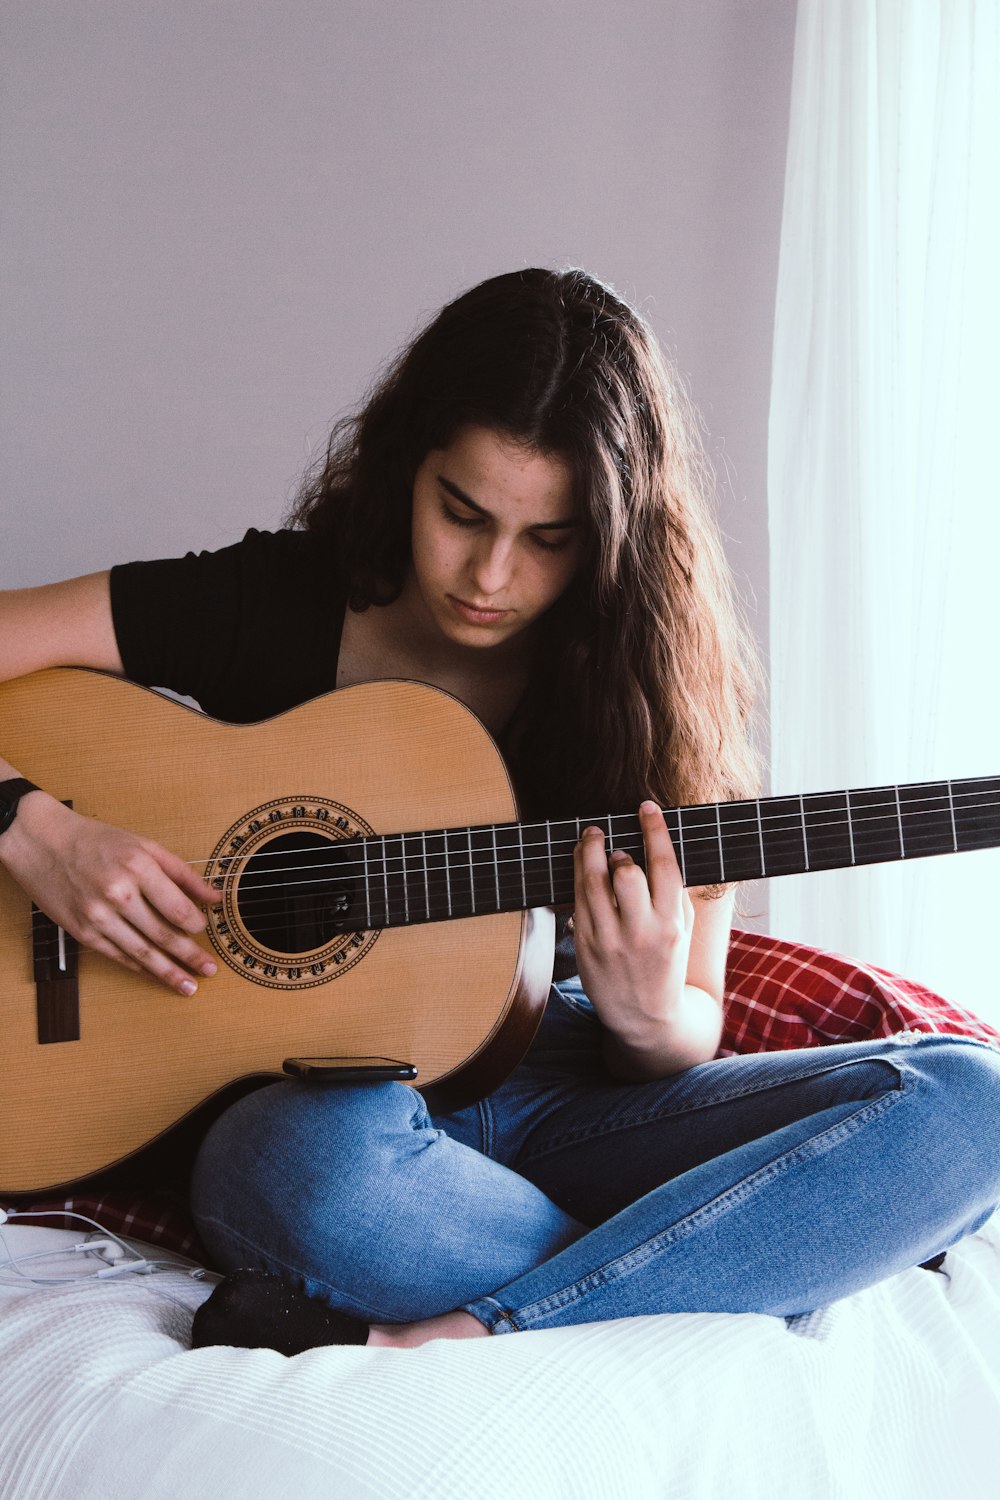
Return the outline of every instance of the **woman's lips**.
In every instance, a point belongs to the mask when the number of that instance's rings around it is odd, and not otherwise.
[[[477,607],[453,596],[448,595],[449,601],[460,616],[470,623],[487,625],[495,623],[505,618],[511,612],[507,610],[488,609]]]

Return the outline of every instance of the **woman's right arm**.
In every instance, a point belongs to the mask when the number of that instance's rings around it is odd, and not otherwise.
[[[46,914],[82,943],[138,972],[148,972],[179,993],[190,994],[196,986],[192,975],[214,973],[215,965],[192,938],[206,926],[199,904],[217,901],[217,895],[181,859],[153,841],[73,812],[43,790],[22,796],[14,820],[0,837],[0,862]],[[0,682],[53,666],[80,666],[124,675],[112,617],[108,572],[29,589],[0,592]],[[0,756],[0,782],[24,774]]]

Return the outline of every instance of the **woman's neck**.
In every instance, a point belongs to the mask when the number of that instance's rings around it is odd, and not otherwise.
[[[466,704],[494,735],[503,731],[527,685],[532,667],[534,640],[520,636],[495,648],[473,648],[449,641],[413,594],[405,589],[398,599],[385,606],[372,606],[360,613],[346,609],[336,676],[338,688],[367,680],[401,677],[423,681],[449,692]]]

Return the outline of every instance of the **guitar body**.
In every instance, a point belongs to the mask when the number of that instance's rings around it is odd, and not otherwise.
[[[234,1094],[280,1075],[285,1058],[386,1057],[417,1066],[417,1087],[432,1088],[435,1107],[459,1107],[494,1089],[523,1058],[541,1018],[553,969],[554,908],[573,903],[573,852],[588,817],[520,824],[509,776],[495,745],[474,715],[449,694],[407,680],[359,684],[251,726],[226,725],[109,674],[58,668],[0,686],[0,747],[22,774],[88,816],[149,836],[198,868],[223,899],[208,910],[205,942],[219,969],[189,1000],[78,946],[0,870],[0,1008],[4,1070],[0,1090],[0,1193],[23,1194],[69,1184],[123,1160],[188,1116],[191,1135]],[[1000,777],[978,777],[666,808],[664,816],[685,886],[711,885],[1000,846]],[[644,839],[635,813],[600,816],[609,846],[626,850],[644,868]]]
[[[218,973],[188,999],[83,949],[73,978],[53,923],[40,932],[26,895],[0,870],[0,1014],[4,1063],[0,1102],[0,1191],[23,1194],[70,1183],[129,1156],[229,1084],[256,1075],[280,1076],[285,1057],[383,1055],[417,1065],[417,1088],[437,1083],[439,1097],[451,1104],[467,1102],[496,1086],[523,1056],[540,1019],[551,975],[553,920],[550,911],[501,912],[464,919],[336,933],[323,930],[322,910],[304,930],[268,927],[263,917],[266,862],[280,849],[322,850],[335,841],[369,834],[514,820],[515,795],[499,752],[476,718],[454,698],[421,684],[399,681],[350,686],[257,725],[229,726],[111,675],[60,668],[0,686],[0,745],[21,773],[82,813],[149,836],[205,871],[227,894],[202,943],[218,961]]]

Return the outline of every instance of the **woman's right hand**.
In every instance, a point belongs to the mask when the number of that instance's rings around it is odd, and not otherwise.
[[[84,945],[139,973],[148,973],[179,994],[192,995],[197,987],[193,974],[209,976],[217,971],[213,959],[193,938],[207,927],[202,904],[216,904],[222,898],[181,859],[154,841],[76,813],[46,793],[32,792],[21,799],[16,818],[0,839],[0,862],[47,916]]]

